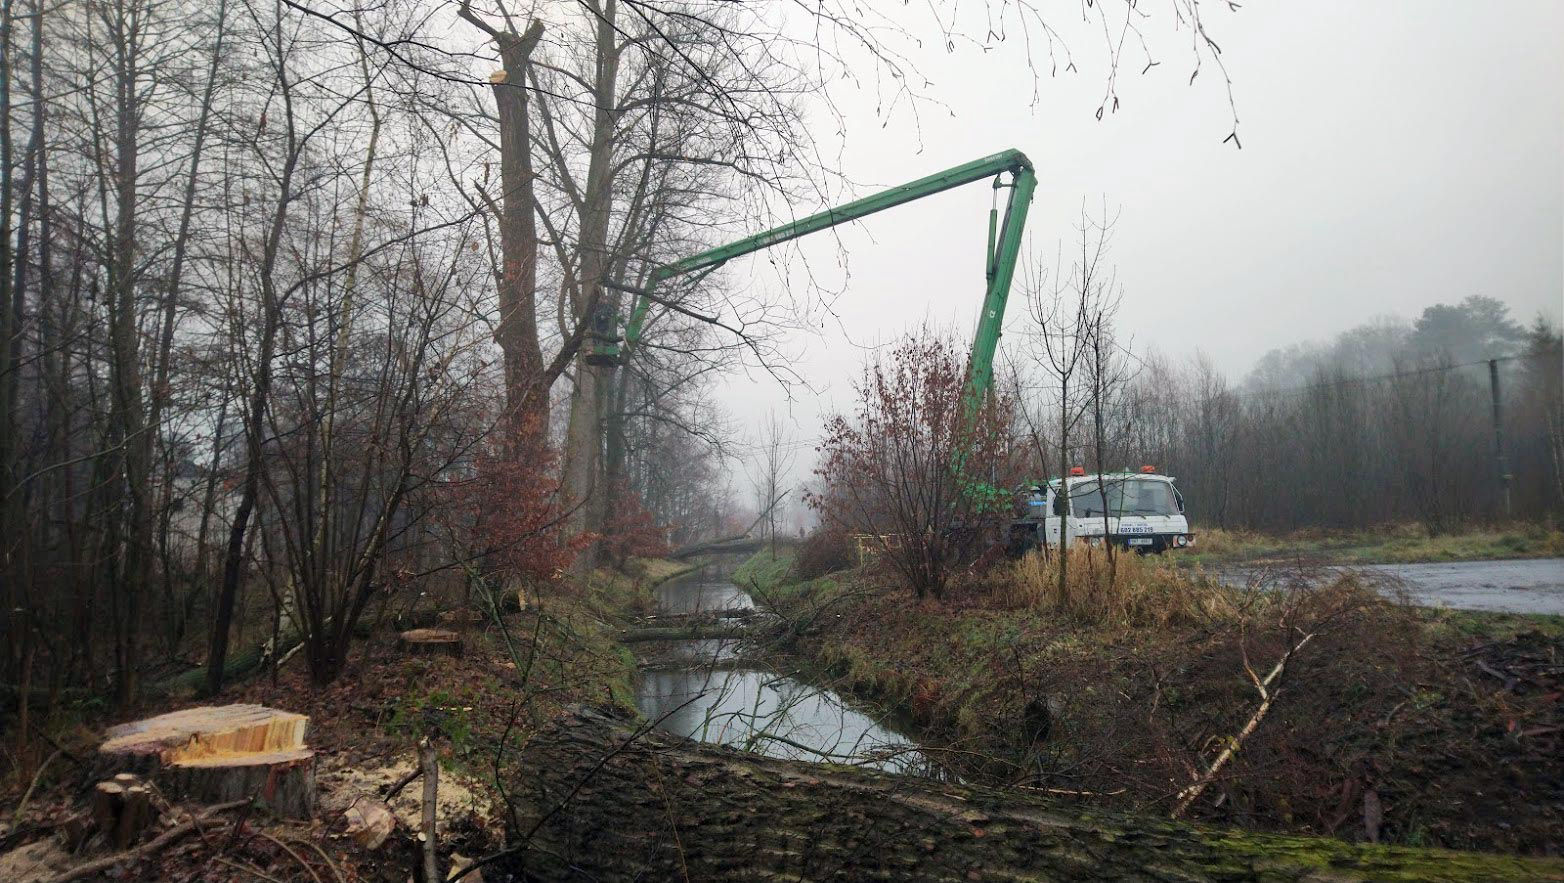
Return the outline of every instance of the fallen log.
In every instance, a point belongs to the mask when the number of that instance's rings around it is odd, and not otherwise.
[[[400,634],[399,646],[404,652],[415,655],[442,655],[456,657],[462,656],[462,638],[457,632],[446,629],[423,628],[405,631]]]
[[[740,535],[687,546],[671,552],[668,557],[674,560],[683,560],[699,555],[712,555],[746,553],[752,553],[768,546],[769,540],[748,537]]]
[[[905,878],[952,880],[1027,879],[1508,879],[1561,879],[1564,861],[1346,843],[1338,840],[1211,829],[1160,818],[1088,810],[1027,793],[947,784],[861,769],[773,759],[632,730],[632,721],[578,708],[529,741],[520,765],[538,778],[522,807],[535,821],[531,840],[504,858],[523,863],[525,874],[543,879],[725,879],[729,877],[807,879]],[[493,855],[473,868],[499,860]]]
[[[618,643],[637,643],[653,641],[672,641],[714,639],[734,639],[749,636],[753,632],[743,624],[712,623],[693,623],[677,626],[628,628],[618,633],[617,637]]]

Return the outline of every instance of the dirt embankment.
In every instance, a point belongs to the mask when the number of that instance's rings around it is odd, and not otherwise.
[[[312,684],[300,657],[281,669],[274,680],[264,674],[233,684],[218,701],[256,703],[308,716],[307,740],[316,753],[318,796],[313,820],[276,819],[263,810],[229,809],[179,839],[139,853],[159,833],[190,820],[190,807],[154,797],[154,821],[146,835],[108,870],[122,880],[237,879],[406,881],[414,878],[421,863],[422,784],[409,781],[421,739],[434,739],[442,766],[437,806],[439,852],[444,866],[493,852],[515,837],[518,821],[506,810],[506,795],[534,780],[519,760],[520,748],[568,706],[584,702],[629,709],[634,661],[615,642],[624,611],[646,601],[647,586],[686,568],[682,564],[652,561],[627,574],[598,574],[588,584],[515,603],[511,593],[498,623],[484,610],[440,602],[449,615],[439,622],[459,633],[463,650],[459,658],[410,654],[400,647],[396,628],[377,631],[361,639],[343,676],[325,687]],[[199,703],[169,699],[131,714],[111,712],[96,704],[61,706],[41,726],[62,751],[41,771],[20,816],[12,817],[32,775],[0,785],[0,880],[40,880],[113,854],[113,846],[82,831],[81,785],[91,786],[91,759],[106,726]],[[384,841],[365,848],[349,833],[354,818],[381,802],[396,820]]]
[[[791,648],[832,675],[835,688],[910,716],[945,746],[948,763],[975,780],[1037,788],[1096,805],[1168,814],[1191,782],[1209,777],[1210,785],[1188,808],[1188,817],[1252,829],[1433,846],[1557,856],[1564,841],[1564,626],[1519,617],[1435,614],[1395,607],[1349,579],[1292,599],[1234,595],[1218,604],[1176,572],[1146,574],[1153,587],[1179,594],[1179,609],[1150,622],[1133,604],[1071,598],[1071,608],[1016,583],[1015,571],[1003,569],[937,604],[926,604],[861,570],[798,583],[785,565],[756,560],[738,574],[761,598],[799,626]],[[1251,732],[1241,736],[1265,700],[1256,686],[1285,656],[1288,662],[1267,692],[1272,699]],[[1205,773],[1239,737],[1238,750],[1210,777]],[[1288,656],[1306,633],[1313,638]],[[1130,598],[1143,606],[1157,596]]]

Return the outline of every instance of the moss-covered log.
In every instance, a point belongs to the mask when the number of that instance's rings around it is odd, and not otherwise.
[[[777,760],[647,735],[630,741],[629,722],[579,709],[530,742],[522,760],[538,781],[523,792],[540,827],[525,855],[528,872],[545,879],[810,879],[1043,880],[1112,879],[1159,880],[1491,880],[1564,879],[1564,861],[1352,844],[1330,839],[1269,835],[1200,828],[1157,818],[1094,813],[1031,794],[952,785],[848,768]]]

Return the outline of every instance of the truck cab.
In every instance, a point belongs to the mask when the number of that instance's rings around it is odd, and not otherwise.
[[[1073,469],[1068,477],[1030,486],[1026,490],[1025,511],[1012,526],[1011,547],[1022,551],[1037,545],[1060,546],[1062,525],[1064,547],[1081,541],[1095,545],[1109,543],[1138,552],[1155,553],[1193,546],[1196,539],[1189,527],[1184,500],[1172,476],[1160,475],[1149,465],[1138,472],[1086,474],[1082,468]]]

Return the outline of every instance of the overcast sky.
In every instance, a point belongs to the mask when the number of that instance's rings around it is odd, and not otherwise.
[[[1222,143],[1232,122],[1218,72],[1209,66],[1192,87],[1186,33],[1150,35],[1161,65],[1142,77],[1139,62],[1126,63],[1118,113],[1093,119],[1104,87],[1101,36],[1071,35],[1081,72],[1042,80],[1033,105],[1033,80],[1017,44],[989,53],[961,46],[950,55],[933,43],[913,60],[933,84],[923,91],[950,108],[877,120],[873,97],[842,87],[834,94],[850,125],[841,151],[847,174],[867,193],[1011,146],[1029,154],[1041,178],[1028,223],[1031,252],[1050,262],[1083,204],[1107,203],[1121,212],[1112,256],[1125,292],[1120,328],[1142,352],[1150,347],[1177,358],[1203,350],[1236,382],[1270,348],[1322,339],[1379,315],[1414,317],[1427,305],[1482,293],[1505,300],[1523,322],[1540,313],[1559,319],[1564,296],[1564,2],[1345,2],[1335,1],[1206,9],[1233,78],[1243,149]],[[851,276],[819,336],[798,335],[792,363],[813,388],[788,394],[764,374],[733,378],[721,396],[734,419],[749,425],[773,408],[790,413],[798,438],[818,435],[821,413],[846,406],[863,346],[883,342],[928,319],[970,335],[983,289],[982,262],[990,188],[974,185],[871,218],[834,240],[822,235],[801,249],[815,274],[840,285],[839,249],[847,254]],[[775,285],[773,272],[739,260],[727,269],[740,284]],[[1011,328],[1024,311],[1018,292],[1011,305]],[[813,453],[805,450],[797,468],[806,474]]]

